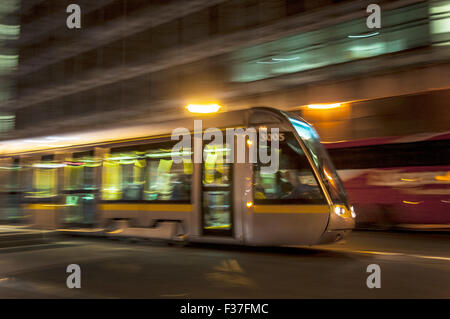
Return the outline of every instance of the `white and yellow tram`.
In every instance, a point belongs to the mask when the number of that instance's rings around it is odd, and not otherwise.
[[[1,222],[16,220],[30,223],[36,227],[58,229],[62,231],[89,232],[111,236],[122,236],[198,242],[230,243],[248,245],[310,245],[338,241],[354,228],[354,212],[347,202],[346,195],[338,176],[314,129],[306,122],[295,115],[271,108],[256,107],[244,110],[201,115],[202,127],[224,131],[228,128],[263,129],[270,133],[273,128],[279,129],[279,134],[265,136],[266,148],[277,140],[278,146],[275,151],[279,161],[273,171],[264,170],[265,164],[258,160],[254,162],[248,160],[251,147],[261,148],[261,129],[255,146],[246,136],[246,161],[226,160],[230,158],[235,159],[236,154],[229,155],[240,140],[236,137],[223,143],[210,143],[202,132],[195,132],[193,118],[178,119],[150,125],[38,138],[27,141],[4,141],[0,146],[1,161],[2,209]],[[192,133],[192,149],[182,148],[182,161],[173,161],[175,140],[170,139],[174,128],[184,128]],[[198,154],[201,162],[193,160]]]

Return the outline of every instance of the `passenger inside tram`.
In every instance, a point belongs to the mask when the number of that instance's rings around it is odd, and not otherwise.
[[[191,181],[183,174],[179,174],[181,175],[175,175],[172,181],[173,185],[172,192],[172,200],[189,200],[190,192],[190,185]]]

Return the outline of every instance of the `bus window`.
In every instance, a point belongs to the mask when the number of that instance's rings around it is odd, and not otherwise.
[[[361,146],[331,149],[329,151],[331,157],[332,157],[337,169],[357,169],[378,168],[397,167],[420,166],[446,165],[450,164],[450,140],[437,140],[435,141],[421,141],[417,142]]]
[[[279,150],[279,167],[276,173],[265,173],[261,171],[262,164],[258,163],[255,167],[254,188],[254,195],[255,203],[268,204],[272,202],[289,203],[324,203],[325,199],[307,159],[292,133],[285,133],[285,141],[280,141]]]

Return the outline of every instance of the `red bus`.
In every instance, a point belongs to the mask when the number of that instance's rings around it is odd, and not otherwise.
[[[357,227],[390,227],[395,226],[413,228],[450,228],[450,131],[446,132],[419,134],[401,137],[390,137],[328,143],[325,144],[343,182],[349,198],[349,202],[353,204],[357,215],[356,220]]]

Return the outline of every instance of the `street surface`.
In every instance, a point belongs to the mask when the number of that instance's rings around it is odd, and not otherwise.
[[[0,248],[0,298],[450,298],[450,234],[398,232],[355,231],[342,243],[331,245],[310,247],[256,248],[205,245],[171,246],[165,244],[121,241],[103,238],[93,238],[64,236],[50,237],[41,242],[21,241],[9,244],[4,239]],[[66,285],[66,267],[70,264],[78,264],[81,268],[81,289],[69,289]],[[366,271],[369,264],[378,264],[381,269],[381,288],[369,289],[365,282],[369,275]]]

